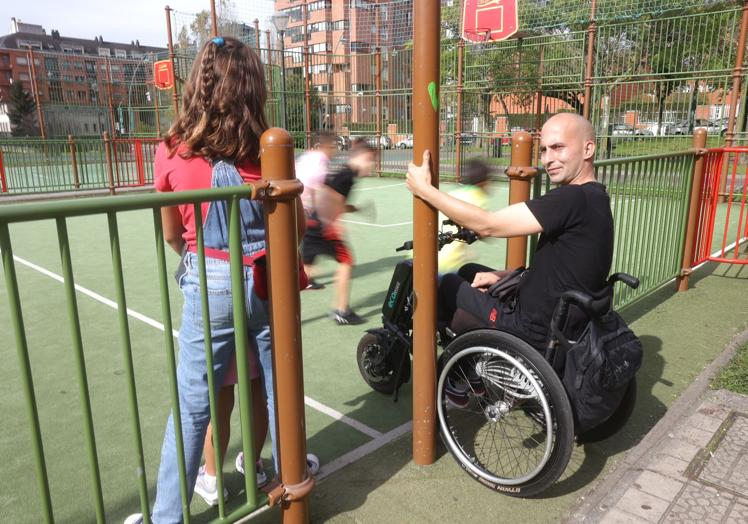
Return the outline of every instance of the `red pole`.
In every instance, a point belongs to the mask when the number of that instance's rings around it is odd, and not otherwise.
[[[138,182],[140,186],[145,185],[145,176],[143,156],[142,145],[142,141],[136,138],[134,145],[135,149],[135,153],[136,169],[138,177]]]
[[[305,75],[305,103],[306,125],[306,146],[308,150],[312,147],[311,131],[311,85],[310,64],[310,60],[308,42],[308,13],[307,0],[305,0],[303,6],[304,34],[304,44],[303,48]]]
[[[213,37],[218,36],[217,21],[217,16],[216,9],[215,0],[211,0],[210,4],[211,24],[211,33]]]
[[[179,115],[179,106],[177,88],[177,70],[175,64],[175,56],[173,44],[173,40],[171,26],[171,16],[170,18],[171,9],[168,5],[165,8],[168,40],[168,50],[174,76],[174,84],[172,88],[173,92],[172,94],[175,117]]]
[[[594,61],[594,47],[596,35],[596,0],[591,1],[590,21],[587,32],[588,32],[587,51],[585,71],[585,82],[583,115],[589,121],[592,102],[592,81]]]
[[[432,464],[435,460],[436,404],[436,338],[437,228],[438,214],[435,208],[418,198],[413,197],[414,241],[414,289],[415,297],[413,347],[414,370],[413,375],[413,461],[419,465]],[[421,163],[424,150],[428,149],[431,153],[432,184],[437,188],[439,184],[439,77],[440,2],[415,1],[413,5],[413,39],[414,43],[412,84],[414,133],[414,162]]]
[[[4,166],[3,158],[3,154],[0,149],[0,189],[2,193],[7,193],[8,191],[6,176]]]
[[[30,71],[32,89],[37,109],[41,138],[45,139],[46,135],[45,124],[38,86],[33,52],[32,48],[28,45],[27,54]]]

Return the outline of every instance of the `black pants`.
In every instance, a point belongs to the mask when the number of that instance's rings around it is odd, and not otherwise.
[[[494,297],[485,292],[471,286],[476,273],[483,272],[491,272],[495,269],[480,264],[470,263],[461,267],[457,273],[450,273],[442,276],[438,290],[438,320],[449,325],[452,330],[458,334],[472,329],[485,328],[505,329],[514,332],[517,324],[516,308],[503,304]]]

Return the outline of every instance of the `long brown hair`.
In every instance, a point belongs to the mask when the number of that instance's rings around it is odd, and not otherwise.
[[[184,159],[199,156],[211,159],[231,159],[237,162],[258,160],[259,154],[259,141],[262,134],[268,127],[264,112],[264,107],[267,95],[262,64],[256,53],[237,39],[229,37],[216,37],[206,42],[195,60],[188,80],[184,88],[181,112],[164,138],[172,156],[181,144],[187,148],[179,153]]]

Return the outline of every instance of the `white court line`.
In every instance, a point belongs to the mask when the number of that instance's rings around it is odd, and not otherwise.
[[[339,219],[341,222],[353,224],[360,225],[375,227],[381,228],[398,227],[406,225],[410,225],[414,222],[411,221],[391,224],[375,224],[373,223],[356,221],[343,219]]]
[[[381,186],[370,187],[364,188],[357,188],[356,187],[355,192],[362,191],[375,190],[394,187],[397,187],[405,185],[404,181],[403,183],[390,184]]]
[[[315,400],[305,396],[305,404],[321,413],[329,416],[334,419],[339,421],[360,432],[375,439],[382,437],[381,433]],[[76,290],[85,295],[118,311],[118,304],[111,300],[82,286],[75,284],[74,286]],[[31,262],[20,257],[14,255],[14,260],[59,282],[64,283],[63,277]],[[164,325],[159,322],[129,308],[127,308],[127,315],[141,321],[161,331],[164,331]],[[178,330],[171,330],[174,337],[178,336]]]
[[[383,434],[329,407],[324,405],[313,399],[305,395],[305,404],[322,413],[326,414],[332,418],[340,421],[375,439],[381,437]]]

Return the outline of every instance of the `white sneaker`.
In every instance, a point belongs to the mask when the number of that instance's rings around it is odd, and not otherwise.
[[[318,457],[311,453],[306,454],[307,465],[308,469],[311,475],[314,476],[319,472],[320,466],[320,462]]]
[[[144,521],[143,517],[141,513],[137,513],[129,516],[125,519],[123,524],[142,524]]]
[[[208,475],[205,471],[205,466],[201,466],[199,470],[195,485],[194,492],[202,497],[205,502],[209,505],[214,506],[218,504],[217,482],[215,476]],[[226,488],[224,488],[224,500],[228,499],[228,492]]]
[[[255,468],[256,474],[256,483],[258,488],[262,487],[268,483],[268,478],[265,472],[261,459],[257,460]],[[239,452],[236,458],[235,462],[235,466],[237,471],[244,475],[245,473],[244,461],[243,452]]]

